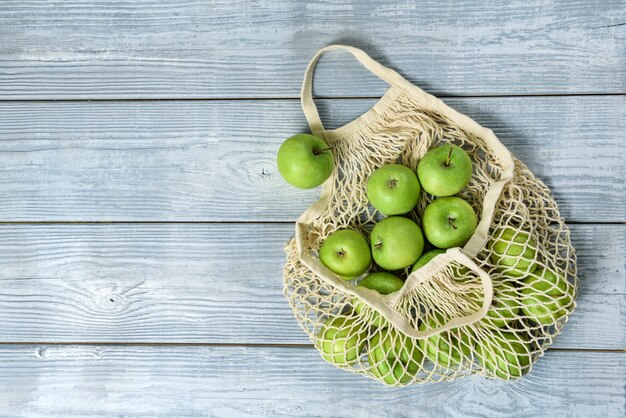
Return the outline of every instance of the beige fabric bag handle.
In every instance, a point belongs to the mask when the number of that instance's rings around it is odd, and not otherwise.
[[[314,134],[323,136],[325,131],[313,99],[312,84],[315,67],[321,56],[330,51],[337,50],[344,50],[351,53],[364,67],[383,80],[393,86],[398,86],[411,95],[423,102],[426,107],[431,108],[448,117],[464,128],[481,136],[495,150],[498,157],[503,161],[505,168],[499,181],[491,186],[484,199],[481,219],[475,233],[463,249],[453,248],[436,257],[418,271],[411,274],[400,291],[392,294],[383,296],[363,287],[357,287],[341,279],[305,250],[303,243],[309,221],[318,216],[326,205],[331,193],[328,183],[324,185],[320,199],[301,215],[296,224],[296,244],[300,260],[323,280],[346,294],[360,298],[364,303],[377,311],[405,335],[415,338],[426,338],[457,327],[471,324],[482,319],[486,314],[491,304],[493,295],[493,285],[491,277],[472,260],[480,251],[487,241],[490,223],[498,200],[504,186],[512,179],[514,166],[511,154],[499,141],[491,130],[482,127],[466,116],[459,113],[445,105],[442,101],[409,82],[395,71],[380,64],[358,48],[342,45],[330,45],[318,51],[311,60],[306,70],[301,91],[302,107],[311,130]],[[418,330],[395,308],[403,296],[407,295],[423,282],[430,279],[434,273],[453,261],[461,264],[478,274],[483,288],[483,296],[479,310],[466,316],[453,318],[440,327],[422,331]]]
[[[381,295],[367,288],[354,286],[340,278],[327,268],[316,258],[307,253],[300,244],[305,226],[304,224],[296,224],[296,238],[299,256],[303,264],[314,272],[324,281],[331,284],[336,288],[346,294],[357,297],[367,305],[378,312],[397,329],[407,336],[420,339],[425,338],[462,326],[471,324],[484,318],[491,305],[493,296],[493,283],[490,276],[458,248],[448,249],[446,253],[437,256],[419,270],[411,274],[400,291],[387,295]],[[483,290],[483,296],[480,309],[475,312],[465,316],[451,318],[448,322],[439,327],[429,329],[421,331],[413,326],[410,321],[395,308],[402,297],[413,290],[424,281],[429,280],[434,272],[447,265],[451,261],[455,261],[473,271],[479,276]]]
[[[406,83],[405,79],[395,71],[382,65],[373,59],[362,50],[354,47],[343,45],[331,45],[319,50],[310,61],[306,70],[301,90],[301,102],[304,113],[311,130],[315,135],[319,135],[323,133],[324,129],[322,122],[313,99],[313,76],[315,68],[321,56],[330,51],[337,50],[343,50],[350,53],[366,68],[381,79],[391,85],[396,85]]]

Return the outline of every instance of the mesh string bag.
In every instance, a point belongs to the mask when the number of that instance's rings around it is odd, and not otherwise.
[[[563,328],[574,308],[577,289],[576,259],[569,232],[547,187],[504,147],[493,133],[412,84],[394,71],[381,65],[359,49],[339,44],[321,49],[313,58],[306,71],[302,88],[302,106],[312,133],[325,139],[333,151],[336,166],[333,175],[323,184],[320,199],[305,211],[296,222],[295,235],[286,245],[287,259],[284,268],[284,293],[301,327],[326,361],[345,370],[364,375],[391,386],[448,380],[474,374],[509,381],[525,375]],[[458,145],[467,152],[473,162],[473,175],[468,185],[457,195],[472,205],[479,219],[477,229],[464,247],[448,249],[414,272],[409,269],[397,273],[406,281],[399,291],[384,295],[357,284],[361,278],[345,281],[320,263],[318,252],[323,241],[333,232],[342,229],[358,230],[368,237],[373,225],[383,217],[367,202],[366,185],[371,172],[385,164],[400,163],[415,170],[421,157],[433,147],[448,143]],[[382,97],[367,113],[334,131],[324,129],[312,98],[312,83],[314,68],[321,55],[336,48],[349,52],[368,69],[391,86]],[[406,216],[420,224],[420,215],[433,197],[423,192],[416,208]]]

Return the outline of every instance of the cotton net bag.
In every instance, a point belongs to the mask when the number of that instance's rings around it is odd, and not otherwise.
[[[334,152],[335,172],[323,185],[320,199],[305,211],[297,220],[294,237],[286,244],[287,260],[284,269],[284,293],[299,323],[325,360],[342,369],[367,376],[387,385],[397,386],[454,379],[473,374],[509,381],[524,376],[563,328],[574,308],[577,286],[576,259],[569,232],[547,187],[504,147],[493,133],[412,84],[394,71],[381,65],[359,49],[341,45],[332,45],[321,50],[313,57],[305,73],[301,95],[303,109],[312,133],[325,139]],[[410,268],[396,273],[406,281],[400,291],[386,295],[356,285],[364,276],[346,281],[325,267],[318,258],[318,250],[327,236],[339,229],[355,229],[368,237],[373,225],[384,216],[367,203],[366,185],[371,172],[385,164],[400,163],[415,170],[420,159],[429,149],[447,143],[458,145],[468,153],[473,163],[473,174],[469,185],[457,195],[471,204],[479,219],[476,231],[463,248],[451,248],[411,274]],[[332,130],[324,129],[312,97],[312,81],[315,64],[324,53],[339,49],[349,52],[366,68],[391,86],[369,111],[346,125]],[[423,191],[416,208],[406,216],[420,224],[420,214],[434,198]],[[379,269],[373,264],[370,273]]]

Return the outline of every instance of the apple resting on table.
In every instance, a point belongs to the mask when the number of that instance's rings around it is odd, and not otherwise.
[[[363,349],[367,334],[365,328],[363,327],[352,318],[342,317],[333,317],[326,321],[319,335],[318,346],[321,346],[322,355],[325,360],[338,365],[346,365],[355,362]]]
[[[371,367],[371,371],[376,377],[381,378],[388,384],[403,384],[411,381],[419,369],[422,358],[422,354],[410,338],[392,328],[381,329],[371,338],[368,349],[368,362]]]
[[[509,332],[494,332],[489,335],[483,337],[477,344],[477,353],[482,364],[489,370],[493,372],[500,378],[505,379],[521,377],[528,372],[531,362],[531,356],[530,343],[525,339],[517,334]]]
[[[444,331],[427,338],[419,340],[419,345],[429,359],[438,365],[445,368],[449,368],[457,366],[469,357],[471,349],[471,342],[468,335],[458,328],[454,328],[448,331]],[[442,316],[437,313],[436,317],[431,317],[425,320],[419,327],[420,331],[437,328],[445,324]]]
[[[516,287],[511,281],[506,281],[494,285],[493,292],[493,297],[492,304],[483,321],[492,324],[496,327],[503,328],[519,315],[520,309],[520,297]]]
[[[521,277],[531,273],[535,270],[536,266],[535,260],[537,248],[536,240],[527,231],[520,231],[511,227],[500,227],[494,231],[490,246],[492,252],[491,257],[492,262],[500,267],[502,271],[513,277]]]
[[[278,169],[283,178],[290,184],[298,188],[307,189],[317,187],[326,181],[332,173],[334,164],[332,151],[323,139],[313,135],[307,134],[299,134],[291,137],[284,141],[279,149],[277,157],[277,163]]]
[[[566,279],[557,276],[553,271],[546,269],[539,269],[523,280],[522,299],[522,309],[525,315],[538,324],[549,325],[554,324],[559,319],[566,315],[573,305],[573,287],[568,283]]]

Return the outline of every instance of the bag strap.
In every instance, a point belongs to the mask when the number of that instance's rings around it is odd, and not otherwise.
[[[418,270],[410,274],[401,290],[391,294],[382,296],[374,291],[361,287],[355,286],[340,278],[321,263],[304,248],[303,243],[307,228],[307,223],[297,222],[295,238],[299,259],[324,282],[330,284],[347,295],[358,298],[368,306],[379,313],[397,329],[407,336],[418,339],[427,338],[455,328],[472,324],[484,318],[491,306],[493,295],[493,281],[490,275],[480,267],[458,247],[449,249],[443,254],[438,255]],[[448,322],[438,327],[424,330],[420,330],[404,315],[397,310],[398,305],[403,297],[415,290],[424,281],[430,280],[433,273],[446,267],[453,260],[476,273],[480,280],[483,293],[479,309],[464,316],[450,318]]]
[[[394,309],[390,312],[385,312],[390,316],[386,319],[393,319],[392,323],[404,333],[414,338],[426,338],[462,326],[470,325],[484,318],[491,306],[493,298],[493,280],[489,274],[476,264],[474,260],[467,256],[461,248],[455,247],[447,250],[445,254],[438,255],[431,260],[424,266],[409,275],[402,289],[396,293],[387,296],[393,306],[397,306],[398,301],[417,288],[423,281],[430,280],[432,273],[448,265],[450,261],[454,261],[476,273],[480,280],[483,291],[480,308],[476,311],[465,316],[461,316],[452,318],[447,322],[438,327],[420,331],[412,327],[409,321]]]
[[[368,55],[362,50],[354,47],[343,45],[331,45],[319,50],[313,57],[309,63],[304,76],[301,91],[301,98],[302,108],[311,130],[315,134],[321,134],[324,130],[318,111],[313,99],[313,75],[316,66],[321,56],[330,51],[337,50],[343,50],[350,53],[367,69],[384,81],[393,86],[406,82],[404,78],[395,71],[382,65]]]

